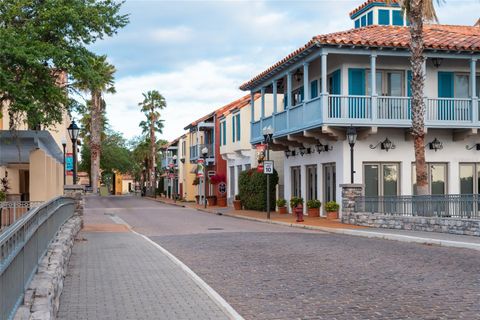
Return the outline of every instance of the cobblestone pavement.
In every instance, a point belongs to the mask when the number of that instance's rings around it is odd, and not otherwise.
[[[61,298],[58,318],[75,320],[86,319],[195,319],[229,319],[210,298],[186,273],[153,245],[140,236],[130,232],[82,232],[74,247]],[[103,216],[92,218],[87,214],[87,221],[106,222]]]
[[[430,246],[315,232],[247,221],[159,204],[156,209],[150,200],[119,198],[101,199],[107,203],[117,215],[164,247],[185,263],[220,294],[246,319],[480,319],[480,254],[472,250]]]

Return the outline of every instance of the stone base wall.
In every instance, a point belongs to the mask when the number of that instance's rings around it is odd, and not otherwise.
[[[395,216],[370,213],[357,213],[351,212],[342,216],[342,222],[353,225],[392,229],[447,233],[461,235],[480,236],[480,220],[449,218],[425,217],[415,217]]]
[[[33,278],[25,292],[23,304],[18,309],[14,318],[16,320],[46,320],[55,319],[58,311],[60,298],[63,288],[63,283],[75,238],[81,228],[82,220],[81,216],[76,215],[65,222],[48,248],[46,255],[43,257],[39,264],[37,273]]]

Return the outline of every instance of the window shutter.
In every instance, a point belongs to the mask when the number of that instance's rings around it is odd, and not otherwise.
[[[237,124],[236,122],[237,126],[237,132],[236,130],[237,137],[237,141],[240,141],[241,133],[241,127],[240,118],[240,114],[239,114],[235,117],[237,117]]]
[[[365,95],[365,69],[361,69],[351,68],[349,70],[349,95]]]
[[[232,142],[235,142],[235,118],[233,115],[232,120]]]
[[[438,72],[438,97],[441,98],[453,98],[454,96],[454,76],[453,72]]]
[[[390,10],[379,9],[378,12],[378,16],[380,26],[381,25],[390,25]]]
[[[311,99],[316,98],[318,95],[318,80],[313,80],[312,82],[311,80],[310,89]]]
[[[341,74],[340,70],[336,70],[336,71],[332,73],[332,83],[331,94],[339,95],[341,92]]]
[[[367,25],[373,25],[373,11],[369,11],[367,14]]]

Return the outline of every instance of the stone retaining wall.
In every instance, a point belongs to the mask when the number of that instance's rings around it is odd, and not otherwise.
[[[81,228],[82,220],[80,216],[76,215],[65,222],[48,248],[47,252],[40,262],[37,273],[30,283],[25,293],[23,303],[16,312],[14,320],[44,320],[55,319],[58,309],[60,296],[63,289],[63,283],[75,238]]]
[[[417,217],[395,216],[372,213],[362,213],[348,212],[342,216],[342,222],[353,225],[403,230],[409,230],[435,232],[447,233],[461,235],[480,236],[480,220],[452,218],[424,217]]]

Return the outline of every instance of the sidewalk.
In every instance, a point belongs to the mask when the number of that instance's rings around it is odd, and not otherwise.
[[[274,212],[271,213],[271,219],[267,221],[265,212],[242,210],[234,210],[228,207],[207,207],[206,209],[202,206],[194,203],[176,202],[167,198],[160,198],[154,199],[150,199],[168,204],[186,207],[216,214],[219,214],[231,217],[256,221],[266,223],[278,224],[292,227],[309,229],[323,231],[333,233],[382,239],[421,244],[471,249],[480,251],[480,237],[469,236],[441,233],[416,231],[373,228],[344,224],[337,220],[328,220],[324,218],[314,218],[304,217],[304,222],[298,223],[291,214],[281,215]]]
[[[215,299],[215,292],[184,265],[162,248],[145,237],[129,230],[129,228],[112,218],[100,214],[92,220],[87,214],[85,229],[80,233],[74,246],[61,298],[58,319],[70,319],[74,320],[89,319],[233,319],[228,306],[222,299]]]

